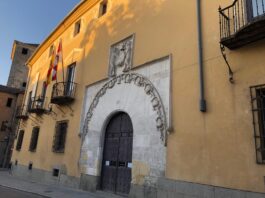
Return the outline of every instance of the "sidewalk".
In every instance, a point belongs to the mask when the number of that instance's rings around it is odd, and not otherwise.
[[[76,189],[66,188],[66,187],[50,185],[27,181],[17,177],[10,175],[8,171],[5,171],[1,170],[0,173],[0,186],[1,186],[18,190],[35,194],[51,198],[104,198],[122,198],[122,197],[115,195],[106,193],[99,191],[95,193],[91,193],[89,192]]]

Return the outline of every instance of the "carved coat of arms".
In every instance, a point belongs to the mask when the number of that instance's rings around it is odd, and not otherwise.
[[[134,42],[134,36],[131,36],[111,46],[110,52],[109,69],[109,77],[113,77],[117,75],[122,73],[127,72],[131,69],[132,65],[133,50]]]

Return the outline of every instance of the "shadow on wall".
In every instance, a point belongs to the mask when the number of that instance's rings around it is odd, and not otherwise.
[[[101,51],[105,53],[109,52],[110,46],[115,43],[110,43],[106,49],[98,49],[99,43],[103,43],[105,38],[107,38],[105,42],[110,42],[110,40],[115,40],[117,42],[134,33],[135,32],[134,28],[136,23],[141,20],[152,20],[155,16],[159,15],[161,9],[163,9],[162,6],[166,0],[146,0],[137,2],[137,4],[133,1],[122,1],[114,2],[115,6],[111,8],[111,12],[107,12],[107,15],[105,19],[101,20],[97,18],[91,20],[86,27],[83,40],[81,42],[80,47],[84,49],[84,57],[81,62],[82,65],[85,65],[85,61],[88,61],[87,57],[92,55],[95,52]],[[107,75],[107,61],[105,66],[92,64],[91,67],[102,67],[102,70],[106,72],[105,78]],[[123,37],[115,39],[116,35],[124,35]],[[106,58],[108,59],[108,53]],[[146,26],[142,28],[147,28]],[[112,7],[112,5],[108,6]]]

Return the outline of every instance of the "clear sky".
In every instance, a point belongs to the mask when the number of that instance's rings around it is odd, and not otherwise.
[[[41,43],[70,11],[81,1],[79,0],[0,0],[0,84],[6,85],[8,77],[11,64],[10,53],[11,55],[12,45],[14,40],[18,40],[23,42],[34,43]]]

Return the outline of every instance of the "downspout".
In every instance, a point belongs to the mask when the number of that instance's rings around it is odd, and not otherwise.
[[[205,112],[207,111],[207,107],[205,97],[204,80],[204,75],[203,68],[204,70],[203,61],[203,49],[202,32],[202,25],[201,8],[201,0],[197,0],[197,24],[198,42],[198,54],[199,72],[200,90],[200,102],[199,100],[200,106],[200,110],[201,112]]]

